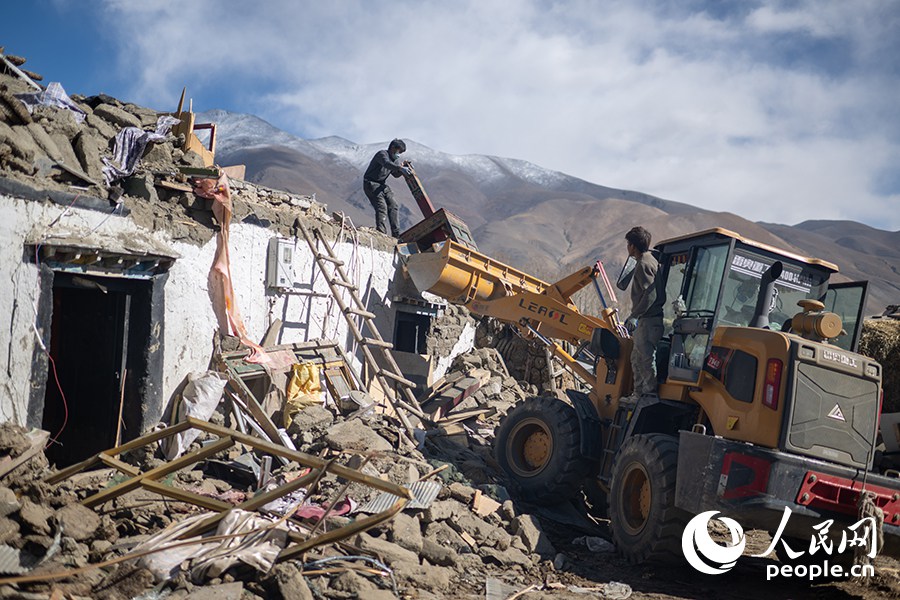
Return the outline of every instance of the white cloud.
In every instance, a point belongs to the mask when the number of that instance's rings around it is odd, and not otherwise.
[[[173,103],[185,82],[191,89],[231,95],[241,108],[297,133],[312,137],[338,135],[364,143],[404,136],[447,152],[490,154],[521,158],[605,185],[634,189],[712,209],[727,210],[752,219],[793,223],[806,218],[847,218],[900,230],[894,198],[873,194],[874,180],[900,153],[900,124],[892,105],[898,91],[897,70],[883,68],[885,45],[897,37],[898,21],[879,1],[791,3],[790,10],[769,2],[746,15],[716,16],[701,10],[677,14],[652,4],[620,1],[551,3],[525,0],[450,2],[303,2],[276,0],[249,7],[245,2],[189,2],[108,0],[109,19],[122,35],[122,68],[134,72],[134,99],[160,107]],[[832,51],[841,68],[831,66],[814,41]],[[779,56],[779,42],[790,46],[791,56]]]

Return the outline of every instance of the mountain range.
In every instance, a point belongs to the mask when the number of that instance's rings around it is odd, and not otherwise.
[[[840,281],[866,279],[870,281],[866,314],[880,314],[886,305],[900,303],[900,232],[889,232],[851,221],[809,220],[793,225],[750,221],[732,213],[712,211],[634,191],[609,188],[520,160],[492,156],[447,154],[407,139],[407,151],[402,157],[411,161],[433,203],[461,217],[469,226],[481,252],[551,282],[600,258],[611,272],[620,266],[625,254],[624,233],[634,225],[643,225],[658,240],[718,226],[764,243],[838,264],[841,272],[834,279]],[[215,110],[198,115],[198,122],[216,122],[218,164],[245,164],[247,180],[278,189],[311,196],[350,217],[355,225],[372,227],[375,213],[361,190],[362,174],[372,156],[388,143],[359,144],[337,137],[308,140],[291,135],[254,116]],[[391,180],[403,229],[421,220],[421,213],[401,179]]]

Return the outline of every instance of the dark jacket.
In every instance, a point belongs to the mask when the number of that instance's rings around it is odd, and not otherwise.
[[[375,154],[364,174],[364,180],[379,183],[384,183],[389,175],[396,177],[401,176],[403,167],[400,162],[392,161],[387,150],[381,150]]]
[[[662,316],[661,306],[656,301],[656,290],[655,279],[658,269],[658,262],[650,251],[646,251],[638,258],[631,284],[631,297],[632,307],[629,318],[656,317]]]

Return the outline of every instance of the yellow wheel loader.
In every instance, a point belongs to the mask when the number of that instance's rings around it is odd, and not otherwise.
[[[689,517],[712,509],[737,520],[746,529],[778,530],[788,507],[791,516],[781,531],[782,539],[809,545],[814,525],[833,518],[832,532],[858,522],[858,504],[863,490],[874,495],[874,504],[884,512],[885,550],[895,554],[900,546],[900,481],[895,473],[879,473],[875,463],[881,399],[881,365],[856,352],[867,283],[828,284],[838,267],[824,260],[799,256],[717,228],[660,242],[654,247],[660,266],[656,281],[657,300],[663,308],[665,332],[656,352],[659,397],[632,397],[631,342],[613,307],[605,307],[597,318],[577,311],[572,294],[597,280],[602,271],[595,264],[551,285],[450,240],[425,248],[406,249],[405,268],[417,288],[514,325],[523,333],[546,342],[558,359],[588,384],[587,391],[568,389],[565,398],[533,397],[511,409],[495,433],[495,456],[523,500],[549,504],[578,494],[586,483],[598,484],[606,494],[613,538],[620,551],[633,562],[681,556],[681,534]],[[557,341],[580,345],[584,351],[571,357]],[[618,284],[627,280],[627,263]]]

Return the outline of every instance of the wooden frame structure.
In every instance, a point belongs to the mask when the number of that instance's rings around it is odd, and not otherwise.
[[[189,417],[185,421],[141,437],[119,446],[99,453],[83,461],[52,474],[45,479],[47,483],[56,484],[86,469],[101,464],[115,469],[127,477],[124,481],[89,496],[82,501],[83,505],[92,508],[139,488],[179,501],[205,508],[215,513],[182,534],[179,539],[190,538],[213,530],[229,511],[235,508],[250,511],[254,511],[271,502],[306,486],[313,486],[328,473],[394,495],[397,499],[388,509],[314,537],[313,534],[332,509],[329,505],[322,518],[311,527],[297,518],[289,519],[306,531],[306,535],[293,530],[288,534],[291,542],[279,555],[278,560],[293,558],[319,546],[341,541],[390,519],[404,508],[413,497],[409,489],[328,460],[296,451],[231,429]],[[310,469],[308,473],[268,491],[258,494],[236,506],[191,492],[166,485],[160,481],[166,476],[228,449],[238,442],[262,452],[292,461]],[[201,448],[155,468],[143,472],[119,459],[121,454],[147,445],[193,428],[216,435],[219,439]]]

